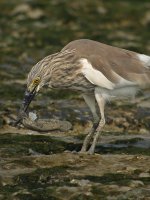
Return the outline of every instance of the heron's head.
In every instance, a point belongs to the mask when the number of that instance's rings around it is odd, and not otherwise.
[[[27,87],[26,89],[24,98],[21,109],[22,111],[26,112],[31,102],[35,96],[41,89],[43,86],[47,85],[50,77],[50,72],[48,67],[44,61],[41,61],[35,65],[31,70],[28,75],[27,82]]]
[[[26,112],[26,109],[27,111],[29,105],[33,99],[36,94],[40,91],[43,86],[47,86],[51,88],[52,76],[52,75],[56,68],[56,72],[59,66],[59,71],[61,67],[63,70],[64,68],[64,66],[68,66],[68,62],[72,63],[74,58],[72,55],[74,51],[62,51],[48,56],[44,58],[44,59],[40,61],[35,65],[33,67],[29,73],[28,75],[27,82],[27,88],[25,94],[24,100],[23,101],[22,110]]]

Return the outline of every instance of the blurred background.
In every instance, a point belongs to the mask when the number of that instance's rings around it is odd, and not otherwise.
[[[69,42],[76,39],[83,38],[88,38],[112,45],[146,54],[150,54],[150,6],[150,0],[112,0],[108,1],[102,0],[78,0],[74,1],[66,0],[10,0],[0,0],[0,47],[1,51],[0,56],[0,91],[1,101],[10,99],[11,100],[16,101],[23,97],[23,93],[25,88],[25,79],[32,66],[45,56],[57,52]],[[52,95],[53,98],[58,97],[58,93]]]

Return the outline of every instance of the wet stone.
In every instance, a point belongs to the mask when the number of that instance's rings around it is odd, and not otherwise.
[[[149,134],[150,132],[150,131],[144,128],[141,128],[139,131],[140,134]]]
[[[120,187],[119,187],[118,191],[120,192],[124,192],[123,193],[131,190],[131,187],[126,186],[122,186]]]
[[[150,173],[146,172],[143,172],[139,174],[139,177],[146,178],[150,178]]]
[[[29,118],[25,118],[23,121],[23,125],[27,128],[28,128],[32,130],[43,132],[54,131],[54,130],[67,131],[71,129],[72,127],[71,123],[67,121],[63,121],[55,119],[38,119],[34,118],[34,120],[32,120]]]
[[[140,186],[144,186],[144,183],[142,181],[138,180],[132,180],[129,185],[130,185],[131,188],[139,187]]]

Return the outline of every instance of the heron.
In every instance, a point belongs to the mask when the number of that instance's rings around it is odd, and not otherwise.
[[[139,89],[148,88],[150,85],[150,56],[112,46],[88,39],[81,39],[72,41],[66,45],[63,49],[56,53],[49,55],[33,66],[27,77],[27,87],[21,110],[26,112],[35,95],[41,91],[44,86],[53,89],[68,89],[80,91],[93,116],[93,124],[91,129],[88,133],[85,138],[80,152],[91,154],[94,154],[96,145],[105,124],[105,117],[104,110],[107,101],[114,98],[118,99],[131,97],[135,96]]]

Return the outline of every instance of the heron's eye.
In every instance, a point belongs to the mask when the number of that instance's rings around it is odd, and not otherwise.
[[[40,80],[40,77],[38,77],[34,79],[33,82],[33,83],[35,86],[39,84]]]

